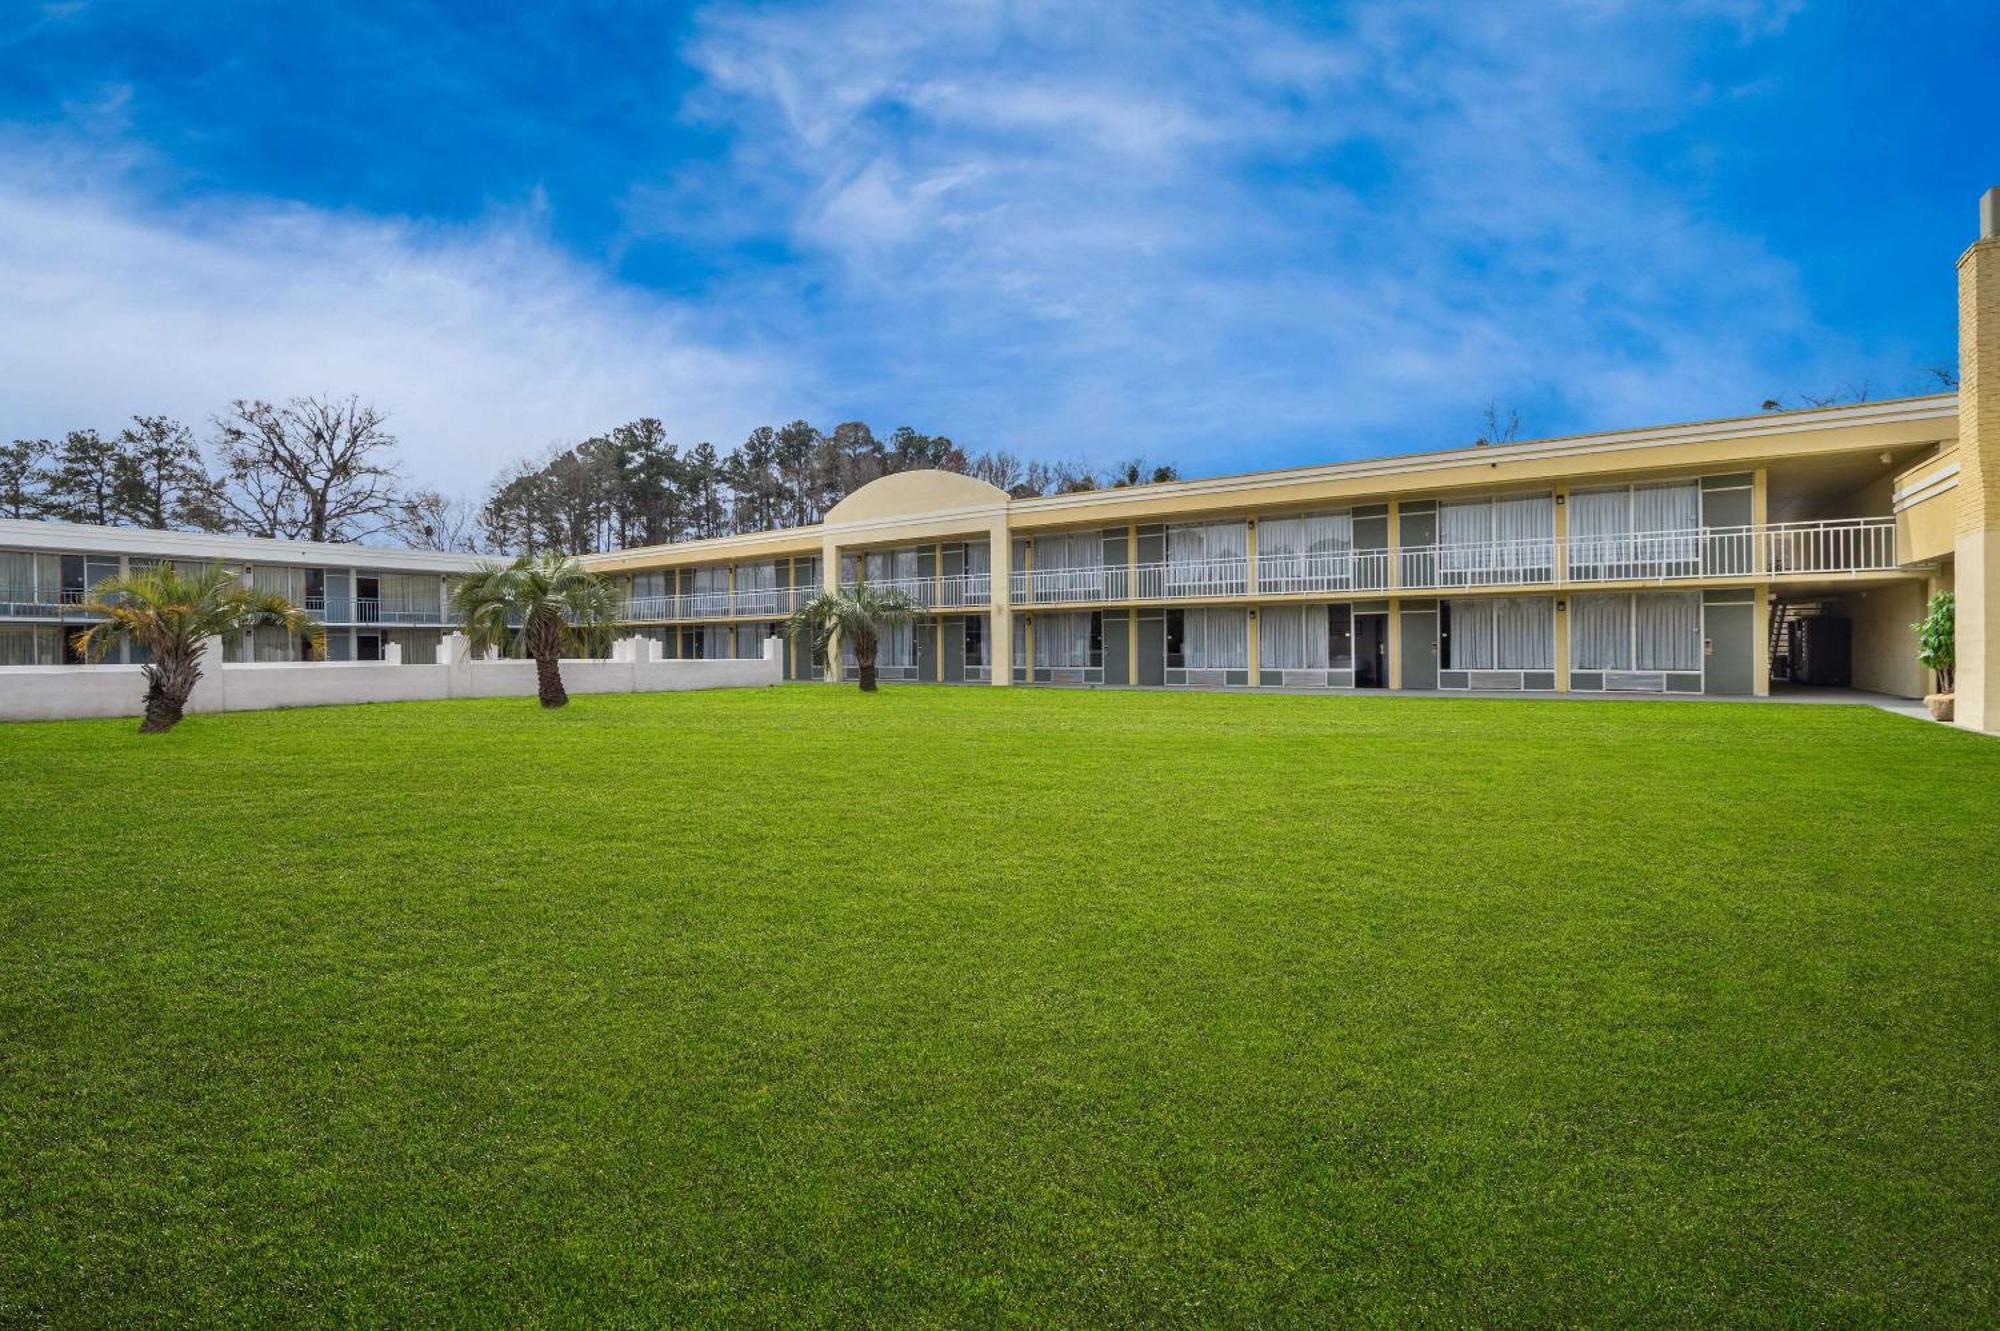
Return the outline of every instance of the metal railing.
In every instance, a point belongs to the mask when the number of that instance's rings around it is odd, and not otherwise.
[[[433,625],[448,623],[442,603],[435,598],[357,598],[354,603],[356,623],[409,624]]]
[[[1386,589],[1388,585],[1389,554],[1385,549],[1288,555],[1260,553],[1257,564],[1259,593],[1278,594],[1326,591],[1369,591]]]
[[[1440,544],[1406,548],[1289,554],[1258,553],[1253,594],[1250,561],[1244,557],[1014,570],[1007,579],[1013,605],[1068,605],[1400,590],[1420,591],[1601,582],[1643,582],[1758,576],[1786,576],[1894,571],[1898,566],[1894,518],[1878,517],[1772,524],[1762,527],[1699,528],[1579,537]],[[787,615],[812,588],[774,589],[632,599],[624,603],[626,620],[700,620]],[[902,591],[923,609],[990,605],[992,576],[979,574],[873,580],[871,586]]]

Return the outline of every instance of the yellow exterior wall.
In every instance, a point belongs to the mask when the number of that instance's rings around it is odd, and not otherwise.
[[[1921,697],[1927,690],[1926,673],[1916,660],[1916,636],[1911,626],[1924,615],[1926,584],[1913,582],[1869,588],[1840,598],[1837,611],[1851,620],[1853,649],[1851,661],[1852,681],[1855,688],[1902,697]]]
[[[1958,271],[1960,349],[1958,518],[1955,557],[1956,601],[1956,723],[1970,729],[2000,732],[2000,647],[1989,639],[2000,630],[2000,237],[1988,237],[1974,244],[1960,260]]]

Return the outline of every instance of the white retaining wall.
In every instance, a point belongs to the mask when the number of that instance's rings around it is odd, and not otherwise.
[[[403,665],[399,644],[387,646],[388,661],[224,664],[219,639],[206,644],[202,673],[187,706],[188,713],[474,697],[528,697],[536,694],[536,673],[533,661],[472,658],[463,635],[453,633],[438,648],[436,665]],[[560,666],[565,687],[571,694],[648,692],[772,686],[783,681],[779,639],[767,639],[761,660],[662,660],[658,642],[635,638],[616,642],[611,660],[565,659]],[[143,710],[144,677],[138,665],[0,667],[0,721],[138,716]]]

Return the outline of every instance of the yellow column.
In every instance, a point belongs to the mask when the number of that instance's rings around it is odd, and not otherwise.
[[[1258,686],[1260,677],[1260,628],[1256,601],[1258,589],[1257,576],[1257,524],[1252,518],[1246,525],[1247,589],[1251,603],[1247,616],[1247,684],[1252,687]]]
[[[1753,588],[1753,632],[1755,640],[1753,646],[1753,696],[1768,696],[1770,692],[1770,633],[1772,609],[1769,585],[1760,583]]]
[[[1387,506],[1388,558],[1387,585],[1391,590],[1402,586],[1400,555],[1400,523],[1399,500],[1390,500]],[[1392,631],[1390,653],[1392,681],[1396,678],[1398,658],[1394,644],[1395,636]],[[1392,602],[1391,614],[1392,628],[1395,615],[1395,608]],[[1391,687],[1397,686],[1393,681]]]
[[[1400,601],[1392,597],[1388,603],[1387,625],[1388,687],[1391,691],[1402,688],[1402,656],[1400,626]],[[1392,550],[1394,535],[1394,511],[1392,506]]]
[[[838,545],[829,538],[822,542],[821,559],[821,581],[822,589],[829,592],[837,591],[839,584],[839,567],[840,551]],[[829,682],[840,682],[843,675],[840,652],[841,648],[837,635],[829,639],[827,646],[827,659],[825,679]]]
[[[1770,566],[1768,540],[1766,529],[1768,518],[1768,469],[1760,467],[1753,470],[1752,505],[1752,545],[1751,568],[1754,573],[1761,575],[1766,573]]]
[[[1557,690],[1566,692],[1569,688],[1569,664],[1570,658],[1568,597],[1558,597],[1554,623],[1554,653],[1555,683]]]
[[[1139,633],[1137,625],[1138,618],[1137,529],[1137,524],[1127,524],[1127,577],[1125,598],[1128,603],[1127,623],[1128,643],[1127,657],[1131,683],[1136,683],[1138,672]]]
[[[2000,733],[2000,607],[2000,189],[1990,189],[1982,198],[1980,236],[1958,263],[1959,358],[1958,437],[1961,470],[1957,494],[1955,561],[1955,723],[1969,729]]]
[[[1555,547],[1553,565],[1554,580],[1558,586],[1567,581],[1568,573],[1568,542],[1567,483],[1560,482],[1555,485],[1554,532]]]
[[[1010,686],[1012,682],[1011,587],[1011,534],[1003,517],[995,522],[989,530],[989,575],[991,608],[988,649],[990,683],[996,686]]]

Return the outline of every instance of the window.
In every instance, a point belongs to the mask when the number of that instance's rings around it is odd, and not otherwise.
[[[1585,489],[1573,492],[1569,499],[1570,564],[1573,577],[1622,577],[1660,575],[1683,570],[1657,566],[1690,564],[1698,558],[1700,518],[1699,482],[1688,481]]]
[[[1167,665],[1171,668],[1204,669],[1246,669],[1248,664],[1248,619],[1244,609],[1197,608],[1167,611]]]
[[[1102,615],[1097,612],[1039,613],[1034,620],[1034,665],[1039,668],[1081,668],[1101,666],[1103,660]]]
[[[1353,668],[1353,642],[1352,607],[1344,604],[1327,606],[1329,648],[1328,665],[1330,669],[1345,670]]]
[[[1690,672],[1702,669],[1702,609],[1700,592],[1580,593],[1571,602],[1571,670],[1621,670]]]
[[[1444,602],[1441,621],[1442,663],[1446,669],[1503,670],[1548,670],[1554,667],[1554,625],[1552,597],[1490,597],[1486,598],[1454,598]]]
[[[1259,623],[1260,668],[1278,670],[1326,669],[1328,664],[1330,617],[1318,607],[1265,607],[1261,613]]]
[[[965,664],[969,667],[983,667],[987,665],[985,650],[986,620],[982,617],[971,616],[964,620],[964,634]]]
[[[1473,585],[1526,581],[1547,577],[1553,563],[1554,505],[1552,493],[1528,494],[1441,502],[1438,507],[1439,538],[1438,575],[1450,585]]]

